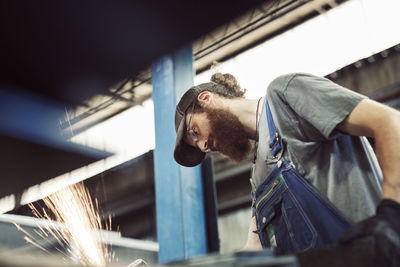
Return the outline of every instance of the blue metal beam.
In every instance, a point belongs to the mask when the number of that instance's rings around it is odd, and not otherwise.
[[[65,116],[65,108],[63,104],[14,87],[9,87],[4,84],[0,84],[0,146],[2,150],[0,157],[0,173],[4,178],[0,180],[0,198],[15,193],[23,192],[27,188],[94,162],[112,155],[107,152],[66,141],[59,127],[59,121]],[[16,206],[20,205],[19,201]]]
[[[191,258],[195,256],[205,254],[207,250],[206,230],[205,223],[203,192],[200,167],[189,168],[178,165],[174,160],[173,153],[176,135],[174,127],[175,106],[186,90],[192,86],[194,73],[193,66],[192,46],[188,45],[177,51],[160,59],[152,65],[152,77],[156,140],[156,147],[154,151],[154,166],[158,240],[160,248],[159,253],[159,263],[163,264],[173,261]]]

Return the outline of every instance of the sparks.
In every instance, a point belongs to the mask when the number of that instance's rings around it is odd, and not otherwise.
[[[32,204],[28,204],[34,215],[39,218],[46,219],[46,223],[44,227],[38,227],[42,237],[50,235],[54,237],[60,245],[70,253],[69,258],[78,260],[82,265],[99,266],[104,266],[112,260],[112,254],[107,245],[103,240],[102,231],[111,229],[111,217],[105,225],[105,229],[103,229],[99,212],[97,198],[94,204],[88,191],[82,182],[62,189],[43,199],[45,206],[51,211],[52,215],[48,214],[45,209],[41,209],[42,213]],[[57,221],[62,223],[63,227],[54,227],[56,222],[52,221],[51,215]],[[30,243],[35,244],[30,239]]]

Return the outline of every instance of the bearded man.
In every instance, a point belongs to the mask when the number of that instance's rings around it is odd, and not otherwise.
[[[190,167],[201,163],[208,151],[218,151],[237,162],[246,159],[252,150],[251,140],[255,140],[251,182],[253,190],[253,214],[250,225],[246,250],[271,248],[279,255],[294,253],[328,245],[352,242],[367,235],[377,237],[377,249],[382,249],[379,243],[385,241],[385,250],[378,253],[382,261],[399,264],[400,228],[400,112],[340,86],[324,78],[302,73],[289,74],[278,77],[267,87],[267,95],[257,100],[244,99],[244,92],[232,75],[218,73],[213,75],[210,82],[194,86],[185,93],[176,107],[175,126],[177,134],[174,157],[179,164]],[[375,137],[380,166],[368,142],[364,136]]]

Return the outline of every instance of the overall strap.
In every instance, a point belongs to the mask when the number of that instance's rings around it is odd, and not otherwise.
[[[282,148],[281,146],[280,137],[275,125],[268,102],[267,98],[265,102],[266,104],[266,112],[267,120],[269,131],[270,141],[269,146],[274,157],[280,152]]]

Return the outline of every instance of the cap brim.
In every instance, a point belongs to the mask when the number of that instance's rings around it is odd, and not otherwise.
[[[196,166],[202,162],[204,158],[206,153],[201,151],[201,150],[196,147],[191,146],[185,142],[183,140],[185,125],[185,121],[186,120],[182,119],[177,131],[176,144],[175,143],[174,156],[176,162],[183,166],[190,167]]]

